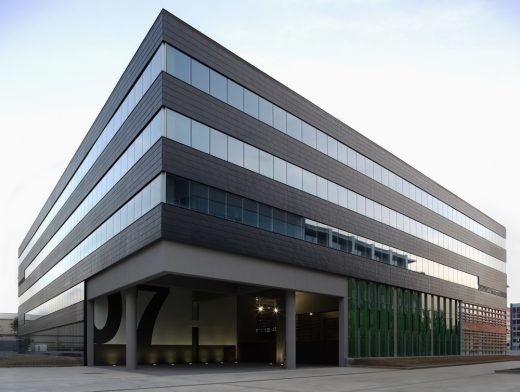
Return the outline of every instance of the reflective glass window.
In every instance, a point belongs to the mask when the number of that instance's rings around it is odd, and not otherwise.
[[[382,167],[382,184],[386,186],[389,186],[389,172],[386,168]]]
[[[244,144],[244,167],[249,170],[253,171],[257,173],[259,172],[259,150],[255,147],[251,146],[247,144]]]
[[[189,181],[184,179],[174,178],[173,183],[173,204],[182,207],[189,208],[190,202]]]
[[[244,223],[250,226],[257,227],[258,227],[258,203],[254,201],[248,199],[244,199],[243,202],[243,223]]]
[[[347,161],[347,148],[344,144],[340,143],[338,143],[338,160],[342,163],[346,165],[348,164]]]
[[[286,221],[286,215],[285,211],[274,208],[273,209],[273,230],[274,232],[279,234],[286,235],[287,234]]]
[[[275,105],[273,105],[273,127],[285,133],[286,131],[286,111],[280,108]]]
[[[316,222],[310,221],[312,220],[305,219],[305,228],[304,230],[305,234],[305,238],[304,236],[305,241],[317,244],[317,231]]]
[[[181,80],[187,83],[191,83],[190,58],[183,53],[174,48],[170,46],[167,46],[167,72]]]
[[[321,152],[325,154],[327,154],[328,149],[327,140],[327,135],[322,132],[318,130],[316,130],[317,140],[317,149]]]
[[[210,94],[216,98],[222,101],[227,102],[227,79],[223,76],[216,72],[210,69]]]
[[[228,103],[232,106],[243,112],[244,106],[244,88],[231,80],[228,80]]]
[[[363,215],[365,215],[365,206],[366,198],[363,196],[358,194],[357,197],[356,204],[357,209],[356,210],[357,212]]]
[[[246,89],[244,89],[244,112],[251,116],[255,118],[259,118],[259,106],[258,95]]]
[[[390,211],[390,226],[391,226],[395,228],[397,224],[397,215],[395,211],[391,210]]]
[[[365,175],[366,175],[371,178],[375,177],[374,176],[374,166],[373,162],[369,159],[367,158],[365,161]]]
[[[274,176],[273,178],[277,181],[281,182],[285,184],[287,180],[286,173],[287,173],[286,168],[286,162],[276,157],[274,157]]]
[[[317,176],[317,196],[325,200],[329,199],[328,198],[328,187],[327,180],[321,177]]]
[[[329,136],[327,136],[327,153],[331,158],[336,159],[338,158],[338,142],[333,138]]]
[[[323,246],[329,246],[330,229],[325,225],[319,223],[318,222],[316,226],[317,230],[317,244]]]
[[[357,152],[348,147],[347,148],[347,158],[348,162],[347,163],[351,168],[356,169],[357,163]]]
[[[313,195],[317,195],[317,184],[316,175],[312,173],[305,170],[303,170],[302,177],[303,181],[302,190]]]
[[[211,155],[215,156],[221,159],[227,160],[227,135],[224,134],[214,129],[210,129],[210,151]]]
[[[260,151],[260,166],[259,170],[260,174],[261,174],[269,178],[273,178],[274,166],[273,160],[273,156],[270,154],[263,151]]]
[[[301,190],[302,188],[302,169],[292,164],[288,163],[287,164],[287,185]]]
[[[210,73],[209,68],[195,60],[192,59],[192,85],[205,93],[209,93],[209,75]]]
[[[273,126],[273,106],[270,102],[266,100],[261,97],[259,97],[259,120],[271,126]]]
[[[302,124],[302,142],[314,148],[316,148],[317,138],[316,133],[316,129],[308,124],[304,122]]]
[[[356,170],[357,170],[362,173],[366,172],[365,171],[365,164],[366,158],[362,155],[358,153],[357,155],[356,166]]]
[[[210,150],[209,145],[210,147],[210,128],[200,123],[193,121],[192,124],[192,137],[191,146],[196,149],[204,152],[209,154]]]
[[[338,185],[330,181],[327,181],[328,191],[327,200],[335,204],[338,204]]]
[[[178,142],[189,146],[191,143],[191,120],[188,118],[178,113],[171,111],[167,111],[167,136],[173,140]]]
[[[210,188],[209,195],[209,214],[216,216],[220,218],[226,218],[226,192],[212,188]]]
[[[365,199],[366,201],[365,209],[366,208],[365,214],[366,216],[372,219],[374,219],[374,203],[373,201],[369,199]]]
[[[382,207],[382,223],[387,224],[385,225],[390,225],[390,211],[387,207],[383,206]]]
[[[378,203],[373,203],[374,213],[374,219],[381,223],[382,220],[382,206]]]
[[[190,208],[199,212],[208,213],[208,187],[204,185],[198,183],[192,182],[190,186]]]
[[[287,134],[292,137],[298,140],[302,140],[302,121],[298,118],[289,113],[287,113]]]
[[[287,212],[287,235],[298,239],[303,239],[303,233],[304,219],[301,217],[297,215]]]
[[[238,196],[227,193],[227,219],[237,222],[242,223],[242,198]]]
[[[355,193],[349,190],[347,190],[348,202],[348,208],[353,211],[357,211],[357,198]]]
[[[380,183],[382,182],[382,173],[380,164],[374,163],[373,167],[374,173],[374,180]]]
[[[273,229],[272,212],[272,208],[263,204],[259,204],[259,228],[270,231],[274,230]]]
[[[389,187],[395,190],[397,190],[396,179],[396,175],[392,172],[389,171],[388,177],[389,179]]]
[[[338,204],[341,206],[345,208],[348,208],[348,191],[347,189],[340,186],[339,188],[338,186]]]
[[[244,143],[234,138],[228,137],[228,161],[239,166],[243,166],[244,162]]]

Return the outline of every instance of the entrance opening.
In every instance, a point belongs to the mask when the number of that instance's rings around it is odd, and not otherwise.
[[[297,364],[328,365],[338,365],[338,333],[339,329],[338,308],[338,299],[329,296],[297,292],[296,297],[296,358]]]
[[[285,361],[285,340],[286,326],[285,291],[212,280],[167,275],[138,286],[137,295],[137,357],[139,365],[178,364],[192,364],[215,365],[248,363],[281,366]],[[296,364],[338,365],[338,298],[328,296],[298,292],[295,296],[296,314]],[[124,293],[116,293],[94,301],[95,346],[95,365],[123,365],[125,360],[126,337],[125,328],[125,304]]]

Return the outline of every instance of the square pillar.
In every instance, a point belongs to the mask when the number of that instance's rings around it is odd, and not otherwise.
[[[86,342],[86,366],[94,366],[94,301],[86,300],[86,307],[85,318]]]
[[[289,290],[285,294],[285,352],[286,356],[285,361],[285,368],[290,369],[296,369],[296,312],[295,295],[295,291]]]
[[[126,361],[126,369],[131,370],[135,370],[137,366],[137,288],[133,287],[126,290]]]
[[[338,331],[338,366],[341,367],[347,366],[348,354],[348,289],[347,291],[348,282],[346,282],[345,289],[345,293],[344,297],[340,297],[338,302],[338,324],[339,322]]]

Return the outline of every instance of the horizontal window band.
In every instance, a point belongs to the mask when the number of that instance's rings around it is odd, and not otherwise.
[[[393,190],[417,203],[498,246],[505,249],[506,239],[498,234],[401,177],[358,152],[260,96],[187,55],[167,43],[166,58],[166,72],[180,80],[220,100],[279,131],[344,164],[377,182]]]

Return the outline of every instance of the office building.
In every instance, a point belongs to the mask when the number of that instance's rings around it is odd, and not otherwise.
[[[349,357],[410,356],[504,353],[506,342],[506,272],[505,227],[338,120],[166,11],[162,11],[146,36],[19,248],[19,299],[20,333],[32,344],[46,345],[52,351],[69,351],[85,355],[86,364],[125,364],[130,369],[138,364],[208,362],[251,362],[284,364],[288,369],[302,363],[344,365]]]

